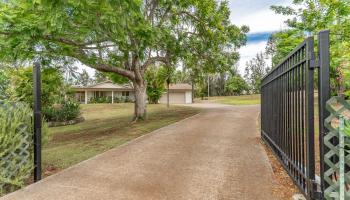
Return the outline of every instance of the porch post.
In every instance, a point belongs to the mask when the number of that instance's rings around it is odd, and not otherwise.
[[[114,91],[112,89],[112,105],[114,102]]]
[[[88,99],[87,90],[85,90],[85,104],[89,103],[88,102]]]

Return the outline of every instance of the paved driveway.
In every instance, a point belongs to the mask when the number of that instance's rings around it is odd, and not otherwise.
[[[89,200],[96,199],[100,200],[134,199],[138,200],[161,199],[187,200],[192,199],[204,200],[209,199],[266,200],[272,200],[272,189],[273,183],[272,172],[266,155],[259,141],[259,134],[257,130],[257,119],[259,110],[259,106],[225,106],[210,104],[200,104],[194,106],[205,107],[205,111],[190,118],[160,129],[120,147],[116,148],[90,159],[23,189],[7,196],[0,200],[20,199],[43,200],[78,200],[85,199]]]

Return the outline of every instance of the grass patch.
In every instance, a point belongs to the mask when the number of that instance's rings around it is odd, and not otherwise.
[[[250,95],[232,96],[226,96],[214,97],[210,97],[209,100],[211,102],[223,104],[236,105],[255,105],[260,104],[260,94],[253,94],[255,95]]]
[[[86,118],[84,122],[78,124],[60,127],[49,128],[53,135],[52,139],[43,149],[43,167],[47,170],[58,170],[66,168],[110,149],[118,146],[147,133],[198,113],[200,110],[196,108],[179,106],[172,106],[168,109],[165,105],[148,105],[148,116],[146,120],[135,123],[131,123],[134,105],[130,103],[122,104],[94,104],[82,105],[82,115]]]

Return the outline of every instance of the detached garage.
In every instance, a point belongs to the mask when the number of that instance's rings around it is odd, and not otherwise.
[[[192,86],[189,84],[173,84],[169,86],[169,100],[170,104],[188,104],[192,103]],[[166,104],[167,102],[167,92],[165,92],[162,96],[160,100],[160,103]]]

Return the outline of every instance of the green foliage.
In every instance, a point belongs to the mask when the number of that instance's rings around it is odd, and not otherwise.
[[[346,94],[347,96],[350,92],[350,88],[349,77],[345,78],[344,74],[348,74],[350,70],[350,66],[349,62],[350,58],[350,44],[349,40],[350,36],[350,2],[347,0],[324,0],[320,1],[310,0],[299,0],[293,2],[298,8],[279,6],[272,6],[272,8],[276,13],[291,16],[286,22],[296,38],[305,33],[316,35],[320,30],[329,29],[331,34],[330,39],[331,47],[330,51],[331,55],[331,87],[333,95],[337,94],[340,95]],[[289,40],[287,37],[285,40]]]
[[[113,82],[119,84],[125,84],[129,82],[130,82],[127,78],[117,74],[113,73],[103,73]]]
[[[79,115],[79,104],[73,101],[69,100],[65,101],[65,96],[70,95],[69,87],[67,88],[59,71],[55,68],[43,68],[41,72],[42,84],[42,95],[41,100],[42,104],[43,114],[46,120],[51,121],[58,121],[71,120]],[[12,69],[8,69],[9,83],[6,93],[11,101],[18,102],[24,102],[29,105],[33,105],[33,76],[31,67],[24,67],[26,68]],[[56,105],[57,107],[53,106]]]
[[[5,75],[5,71],[0,69],[0,99],[5,99],[7,95],[6,94],[6,88],[8,87],[8,83],[9,81],[7,75],[6,73]]]
[[[102,97],[91,97],[89,103],[110,103],[112,102],[112,98],[108,96],[104,96]]]
[[[260,93],[261,87],[261,83],[262,79],[268,72],[270,70],[267,65],[265,61],[264,56],[262,53],[260,53],[256,55],[256,57],[246,63],[245,75],[244,75],[250,86],[253,93]]]
[[[83,86],[87,86],[91,84],[93,83],[91,82],[93,82],[88,73],[84,68],[83,71],[77,75],[79,76],[76,77],[76,81],[75,84],[78,85]]]
[[[9,69],[8,73],[9,81],[9,86],[6,91],[9,97],[9,99],[16,102],[21,101],[28,103],[29,105],[33,105],[33,80],[32,67],[24,67],[17,69]],[[41,99],[43,107],[47,107],[52,105],[57,102],[61,98],[62,98],[64,94],[62,94],[64,85],[63,83],[63,79],[58,70],[54,68],[43,68],[41,73],[42,85],[42,97]]]
[[[168,70],[163,67],[159,68],[155,66],[150,66],[152,67],[149,67],[145,75],[145,76],[147,83],[147,88],[146,90],[148,98],[149,103],[153,104],[157,104],[159,100],[163,94],[165,90],[165,83],[168,77],[167,71]]]
[[[97,71],[95,71],[94,78],[93,82],[96,83],[100,83],[108,80],[108,79],[105,73]]]
[[[243,94],[244,91],[249,91],[249,89],[248,85],[243,78],[238,75],[232,77],[227,81],[225,87],[227,93],[235,95],[239,95]]]
[[[266,47],[266,54],[271,57],[272,63],[272,67],[274,67],[281,62],[283,58],[287,56],[298,44],[304,40],[305,35],[301,32],[297,30],[292,29],[290,30],[286,30],[280,31],[275,33],[270,36]]]
[[[350,121],[349,120],[345,120],[345,124],[343,125],[345,125],[344,130],[345,134],[349,137],[350,137]]]
[[[70,0],[64,1],[46,1],[9,0],[0,2],[0,60],[5,62],[22,61],[30,61],[35,58],[51,63],[68,59],[75,60],[100,71],[117,74],[131,81],[138,88],[145,88],[145,79],[144,74],[148,67],[159,62],[165,65],[175,67],[179,63],[186,63],[188,69],[193,68],[196,76],[201,72],[216,72],[225,71],[239,59],[238,48],[245,44],[248,27],[244,26],[238,27],[230,23],[230,11],[227,1],[205,0],[181,0],[177,1],[161,0],[156,2],[143,0],[117,1],[101,1],[97,0],[81,1]],[[139,117],[144,113],[136,113],[146,108],[140,108],[134,113]],[[135,95],[144,95],[143,90]]]
[[[58,122],[62,122],[72,120],[77,118],[80,114],[80,104],[77,102],[69,100],[65,101],[61,101],[63,102],[61,104],[57,104],[53,106],[48,107],[44,107],[42,111],[43,115],[44,115],[46,120],[51,121]]]
[[[31,174],[33,166],[33,146],[32,139],[33,135],[32,112],[31,108],[26,103],[12,103],[1,101],[0,104],[0,195],[9,192],[13,191],[23,186]],[[42,136],[42,142],[45,143],[48,141],[50,136],[47,124],[43,121]]]

